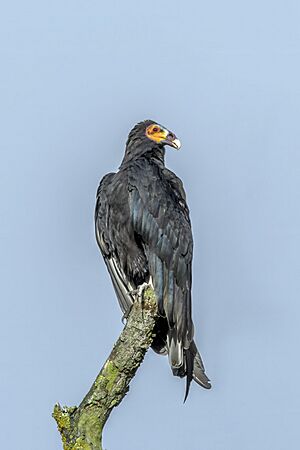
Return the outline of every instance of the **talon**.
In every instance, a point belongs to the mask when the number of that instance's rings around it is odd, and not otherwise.
[[[139,286],[137,287],[139,288],[130,291],[126,294],[129,296],[131,295],[136,296],[136,300],[137,299],[140,301],[142,301],[144,292],[149,286],[149,284],[145,283],[145,282]]]
[[[138,294],[139,290],[140,289],[137,289],[129,291],[126,295],[129,296]]]
[[[140,301],[143,301],[144,294],[145,290],[150,286],[148,284],[144,282],[143,284],[139,286],[137,290],[138,290],[137,296]]]

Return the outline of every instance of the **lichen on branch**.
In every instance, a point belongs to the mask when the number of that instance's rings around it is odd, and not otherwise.
[[[147,288],[143,295],[143,302],[135,302],[131,310],[126,324],[111,353],[86,396],[78,407],[62,407],[56,404],[52,415],[56,421],[62,440],[64,450],[102,450],[102,430],[113,408],[119,404],[129,390],[129,384],[143,360],[145,354],[152,342],[154,335],[154,329],[157,317],[157,306],[153,289]]]

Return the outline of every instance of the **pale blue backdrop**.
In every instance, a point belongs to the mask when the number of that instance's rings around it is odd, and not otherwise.
[[[171,1],[13,0],[2,5],[0,18],[1,54],[0,88],[1,202],[1,446],[7,450],[60,450],[60,440],[50,413],[55,402],[76,405],[85,394],[121,330],[120,311],[93,236],[94,195],[100,178],[109,171],[116,170],[121,160],[127,133],[137,121],[152,117],[175,132],[183,143],[180,153],[167,149],[167,165],[183,179],[191,211],[195,243],[193,300],[196,335],[214,389],[206,391],[193,384],[188,401],[183,405],[184,381],[172,377],[166,359],[149,352],[121,406],[113,412],[105,430],[104,445],[107,450],[242,450],[282,450],[299,448],[300,432],[299,292],[300,202],[300,10],[299,1]]]

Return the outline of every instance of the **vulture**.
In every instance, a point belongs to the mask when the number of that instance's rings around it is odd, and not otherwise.
[[[192,275],[193,241],[189,211],[182,181],[165,166],[165,146],[170,146],[178,150],[181,145],[179,139],[168,129],[152,120],[146,120],[139,123],[130,131],[126,144],[125,153],[118,172],[105,175],[101,181],[97,192],[95,214],[95,229],[96,239],[108,270],[121,310],[126,318],[133,303],[137,300],[140,292],[147,286],[152,286],[157,301],[159,316],[155,328],[155,337],[152,344],[153,350],[159,354],[167,354],[172,371],[175,376],[186,377],[186,386],[185,401],[188,395],[191,381],[195,380],[198,384],[207,389],[211,387],[210,381],[206,375],[203,363],[195,343],[191,301]]]

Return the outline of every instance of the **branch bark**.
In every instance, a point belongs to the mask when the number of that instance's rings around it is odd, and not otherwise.
[[[102,434],[103,428],[113,408],[119,404],[129,390],[129,384],[143,360],[145,354],[152,342],[154,335],[154,328],[157,316],[157,306],[153,290],[149,288],[144,292],[143,303],[135,302],[131,310],[126,324],[110,355],[101,370],[89,391],[78,407],[62,407],[56,404],[52,415],[56,421],[62,440],[64,450],[102,450]]]

